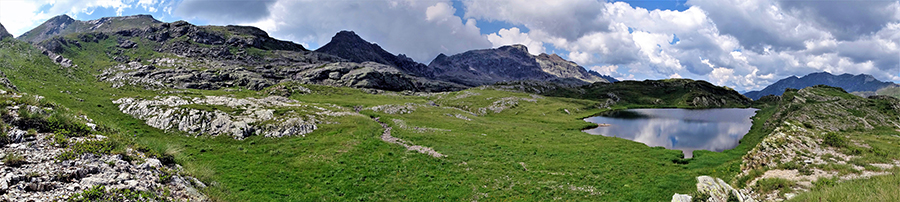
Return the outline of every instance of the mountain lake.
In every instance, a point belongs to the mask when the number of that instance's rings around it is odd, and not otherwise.
[[[751,129],[751,118],[757,110],[752,108],[722,108],[718,109],[633,109],[612,111],[601,115],[584,119],[589,122],[598,124],[598,128],[583,130],[590,134],[622,138],[640,142],[652,147],[659,146],[683,151],[685,158],[691,158],[693,150],[706,150],[719,152],[736,147],[740,139]]]

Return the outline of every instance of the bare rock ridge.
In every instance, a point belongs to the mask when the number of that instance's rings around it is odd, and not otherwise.
[[[7,32],[7,31],[3,25],[1,23],[0,25],[0,40],[2,40],[6,38],[12,38],[13,36]]]
[[[591,73],[574,63],[557,56],[543,54],[538,56],[531,55],[525,46],[517,44],[491,49],[473,50],[451,56],[447,56],[443,54],[437,56],[428,66],[434,70],[434,78],[470,86],[484,85],[507,81],[524,80],[548,81],[563,78],[574,78],[586,83],[601,82],[608,83],[608,81]]]
[[[395,55],[386,51],[376,44],[366,41],[352,31],[341,31],[334,36],[331,42],[315,51],[330,54],[355,62],[375,62],[395,67],[407,74],[432,79],[456,83],[468,86],[475,86],[491,84],[501,81],[528,80],[551,81],[559,81],[567,79],[580,80],[583,84],[597,82],[611,82],[615,80],[610,77],[602,75],[596,72],[586,70],[582,67],[555,54],[541,54],[536,56],[529,54],[526,47],[518,44],[492,49],[470,51],[459,55],[449,56],[441,54],[434,59],[430,65],[426,66],[411,59],[402,54]]]
[[[430,80],[426,78],[409,75],[393,66],[372,62],[355,63],[329,54],[310,51],[296,43],[274,39],[258,28],[241,26],[196,26],[183,21],[168,23],[158,23],[138,28],[120,29],[113,31],[92,31],[58,36],[36,43],[52,53],[61,53],[68,49],[77,48],[89,43],[118,43],[115,47],[102,50],[88,50],[108,57],[119,64],[103,71],[97,76],[100,80],[111,82],[115,86],[132,85],[149,89],[175,88],[180,89],[215,89],[241,87],[253,90],[259,90],[279,83],[288,82],[398,91],[414,91],[427,92],[460,90],[466,87],[456,84]],[[130,58],[128,52],[151,51],[161,53],[162,57],[146,58]]]
[[[26,41],[32,43],[38,43],[47,39],[60,35],[64,35],[72,33],[97,32],[111,32],[128,29],[141,28],[162,23],[154,18],[150,15],[138,15],[118,17],[106,17],[95,20],[85,21],[76,20],[65,14],[54,17],[35,28],[25,33],[18,37],[19,40]]]
[[[260,28],[243,26],[196,26],[184,21],[168,23],[161,22],[148,15],[103,18],[89,21],[78,21],[66,15],[59,15],[17,38],[41,46],[52,57],[74,47],[82,47],[82,43],[107,43],[114,39],[117,44],[113,50],[95,50],[120,64],[97,75],[101,80],[113,82],[115,86],[134,85],[150,89],[173,88],[213,89],[241,87],[257,90],[279,83],[291,81],[303,83],[397,91],[435,92],[460,90],[469,87],[495,83],[501,81],[530,80],[573,83],[580,85],[596,82],[610,82],[602,76],[555,55],[530,55],[524,45],[507,46],[496,49],[476,50],[452,56],[439,55],[429,66],[419,63],[401,54],[395,55],[386,51],[376,44],[367,42],[351,31],[343,31],[336,34],[329,43],[315,51],[310,51],[296,43],[274,39]],[[147,50],[177,56],[161,58],[130,58],[128,52]],[[58,56],[58,63],[73,67],[76,62]]]

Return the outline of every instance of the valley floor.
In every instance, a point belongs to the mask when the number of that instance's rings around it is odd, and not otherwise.
[[[607,110],[622,109],[626,107],[599,108],[603,103],[590,100],[550,97],[485,88],[475,88],[459,92],[426,94],[386,92],[374,94],[368,90],[314,85],[284,84],[257,91],[236,88],[217,90],[167,90],[153,91],[130,86],[114,88],[108,83],[98,81],[94,75],[100,67],[92,67],[93,55],[77,55],[76,63],[81,69],[57,67],[47,60],[29,61],[18,55],[39,54],[21,44],[4,41],[0,45],[1,69],[20,91],[44,96],[46,100],[77,111],[114,132],[109,135],[126,148],[139,147],[174,157],[174,161],[184,167],[180,174],[194,177],[206,184],[200,191],[215,201],[593,201],[669,201],[674,193],[690,193],[696,190],[696,176],[706,175],[729,180],[742,173],[743,157],[775,129],[764,125],[777,111],[774,107],[761,109],[754,118],[754,126],[737,148],[720,152],[695,151],[693,159],[683,159],[681,151],[653,147],[619,138],[590,135],[580,130],[595,126],[581,119]],[[262,135],[235,136],[227,134],[209,135],[217,122],[212,117],[237,128],[291,130],[305,124],[312,132],[275,138]],[[169,97],[186,100],[187,104],[147,106],[167,113],[146,113],[139,110],[123,113],[122,99],[163,100]],[[252,105],[241,102],[268,99],[289,98],[292,105],[263,105],[265,113],[261,115],[245,110]],[[304,122],[299,125],[283,125],[278,119],[300,116]],[[814,197],[829,190],[848,189],[843,184],[797,198]],[[195,121],[208,125],[201,127],[178,127],[179,123]],[[233,102],[215,104],[207,101],[215,97],[231,98]],[[168,121],[174,126],[165,130],[153,127],[163,125]],[[240,122],[239,117],[248,117],[258,122]],[[886,177],[881,183],[892,183],[896,177]],[[55,68],[28,68],[39,64]],[[248,129],[239,134],[255,133]]]

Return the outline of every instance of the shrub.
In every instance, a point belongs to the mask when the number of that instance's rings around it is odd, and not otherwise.
[[[53,145],[59,147],[66,147],[68,144],[68,137],[64,134],[59,133],[55,133],[52,137],[51,135]]]
[[[776,190],[778,190],[780,194],[786,193],[792,191],[792,186],[796,185],[796,183],[792,181],[786,179],[778,178],[764,178],[756,181],[755,191],[762,193],[770,193]]]
[[[744,175],[737,179],[737,185],[740,189],[746,186],[747,182],[751,181],[751,180],[761,176],[765,173],[765,170],[759,169],[755,169],[750,171],[747,175]]]
[[[3,163],[8,166],[13,167],[17,167],[23,165],[27,163],[26,158],[17,153],[11,153],[6,155],[3,159]]]
[[[691,201],[694,202],[705,202],[711,197],[708,193],[698,192],[700,191],[696,191],[691,194]]]
[[[728,197],[726,201],[727,202],[740,202],[740,200],[737,195],[736,196],[733,192],[729,192]]]
[[[826,133],[824,136],[823,143],[830,146],[835,147],[841,148],[846,146],[847,142],[846,138],[836,133]]]

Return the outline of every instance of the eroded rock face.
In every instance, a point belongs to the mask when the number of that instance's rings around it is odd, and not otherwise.
[[[699,199],[700,201],[715,202],[727,202],[730,196],[737,199],[741,202],[755,202],[756,200],[750,197],[746,190],[738,190],[733,188],[721,179],[708,176],[700,176],[696,178],[697,180],[697,191],[705,196],[710,197],[705,199]],[[672,202],[684,202],[693,201],[693,196],[682,194],[676,194],[673,195]]]
[[[595,82],[601,82],[608,83],[608,81],[587,71],[573,62],[567,61],[558,56],[544,54],[536,56],[530,54],[524,45],[517,44],[493,49],[474,50],[450,56],[440,54],[428,65],[429,71],[433,71],[434,77],[439,80],[449,81],[471,86],[476,86],[492,84],[499,82],[523,80],[553,81],[559,79],[570,78],[583,84]]]
[[[352,115],[353,113],[336,112],[317,106],[304,104],[290,99],[278,96],[273,96],[262,98],[236,98],[216,96],[194,97],[164,96],[151,99],[129,98],[122,98],[114,101],[122,112],[143,120],[150,126],[165,130],[179,130],[195,135],[229,135],[236,139],[243,139],[252,135],[256,135],[268,137],[303,136],[317,129],[317,124],[327,123],[326,119],[330,116],[337,116]]]
[[[124,154],[92,153],[73,153],[72,145],[90,142],[94,143],[107,141],[105,136],[87,134],[83,137],[62,137],[64,141],[56,141],[61,137],[53,133],[42,133],[27,127],[33,124],[21,124],[19,113],[24,111],[46,117],[48,111],[61,110],[47,107],[43,108],[25,104],[13,104],[3,109],[4,121],[13,128],[1,129],[6,132],[5,137],[0,137],[0,160],[0,201],[63,201],[75,194],[83,192],[96,186],[103,186],[108,190],[128,190],[154,194],[166,200],[179,201],[206,201],[206,197],[199,193],[194,185],[204,184],[193,178],[179,175],[181,167],[171,162],[167,165],[140,152],[127,149]],[[88,117],[74,117],[87,121],[87,125],[96,127]],[[24,95],[13,94],[4,96],[19,97]],[[67,158],[59,158],[65,154]],[[39,101],[42,97],[36,97]]]

